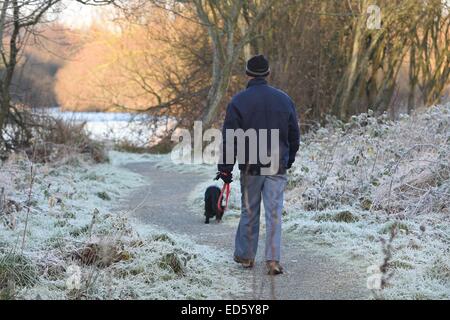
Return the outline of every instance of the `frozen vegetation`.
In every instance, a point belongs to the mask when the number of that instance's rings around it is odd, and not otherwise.
[[[130,213],[119,210],[121,197],[144,183],[139,176],[119,167],[129,162],[152,162],[162,169],[203,173],[212,177],[192,190],[190,204],[197,214],[202,215],[204,190],[212,181],[217,168],[206,165],[182,165],[175,167],[168,156],[109,152],[109,164],[94,164],[76,157],[46,164],[31,164],[25,156],[18,155],[1,164],[0,177],[1,204],[4,209],[0,217],[0,286],[2,298],[107,299],[227,298],[244,288],[227,268],[219,268],[230,258],[217,251],[196,245],[189,239],[137,224],[129,218]],[[373,290],[374,297],[390,299],[450,299],[450,158],[450,105],[433,107],[412,117],[405,116],[395,123],[384,117],[374,117],[371,112],[353,118],[350,123],[344,123],[330,118],[326,126],[319,128],[302,137],[302,144],[296,164],[290,173],[284,217],[285,241],[294,241],[303,246],[368,269],[368,278],[379,273],[382,281],[380,290]],[[225,223],[236,225],[240,213],[239,177],[237,171]],[[72,287],[79,271],[81,286]]]
[[[287,210],[285,230],[290,237],[306,245],[313,244],[320,250],[368,266],[369,276],[381,269],[383,290],[374,290],[375,296],[391,299],[450,299],[450,105],[431,108],[423,113],[410,117],[406,116],[397,122],[388,121],[386,117],[374,117],[370,112],[354,118],[347,124],[331,119],[328,125],[305,136],[297,162],[291,173],[287,198]]]
[[[381,290],[373,290],[374,298],[399,299],[450,299],[450,105],[431,108],[415,116],[405,116],[396,122],[389,121],[386,116],[376,117],[370,112],[353,118],[351,122],[346,124],[330,118],[328,124],[302,137],[302,144],[297,161],[290,173],[284,216],[285,241],[296,241],[301,245],[368,268],[367,277],[376,276],[382,280]],[[225,217],[225,223],[236,224],[240,209],[238,175],[233,184],[233,194],[230,204],[230,210]],[[205,182],[192,193],[191,203],[200,215],[204,189],[212,182]]]
[[[95,164],[76,157],[49,164],[31,164],[26,156],[18,155],[1,164],[0,177],[0,188],[2,192],[0,223],[0,299],[202,299],[227,298],[242,291],[240,284],[226,269],[220,268],[225,259],[221,254],[193,243],[188,239],[146,226],[139,225],[130,219],[130,212],[120,210],[120,199],[144,183],[139,176],[118,167],[128,159],[133,162],[148,158],[111,152],[111,164]]]

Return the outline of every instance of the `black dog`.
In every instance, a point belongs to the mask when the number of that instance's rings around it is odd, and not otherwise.
[[[219,200],[221,193],[221,189],[215,186],[211,186],[206,190],[205,195],[205,215],[206,219],[205,224],[209,224],[211,218],[216,217],[216,221],[219,222],[222,220],[224,212],[225,207],[221,204],[220,203],[221,209],[220,211],[218,207]]]

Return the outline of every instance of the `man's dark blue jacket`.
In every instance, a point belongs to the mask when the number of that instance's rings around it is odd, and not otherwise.
[[[246,171],[257,175],[261,167],[268,167],[271,165],[263,165],[260,160],[259,153],[259,129],[267,129],[269,133],[267,150],[270,152],[271,148],[270,129],[279,129],[279,137],[280,173],[285,173],[287,169],[291,167],[295,160],[296,154],[299,150],[300,138],[300,133],[297,114],[295,105],[290,97],[285,93],[268,85],[267,81],[263,78],[256,78],[249,81],[247,89],[236,95],[232,100],[228,107],[223,129],[223,144],[221,161],[218,167],[220,172],[232,172],[236,161],[236,151],[233,163],[226,163],[227,155],[227,138],[226,131],[229,129],[242,129],[246,131],[250,129],[256,129],[258,137],[258,160],[257,164],[249,164],[249,157],[248,153],[249,147],[247,140],[245,148],[246,152],[246,159],[245,163],[239,163],[240,170]],[[235,138],[234,145],[235,151],[237,147]]]

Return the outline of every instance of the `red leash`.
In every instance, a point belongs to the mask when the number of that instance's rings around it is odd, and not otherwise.
[[[219,212],[224,212],[227,210],[230,196],[231,192],[231,185],[229,184],[224,184],[218,202],[217,207],[218,205]],[[226,194],[226,204],[223,210],[222,207],[222,203],[225,192]]]

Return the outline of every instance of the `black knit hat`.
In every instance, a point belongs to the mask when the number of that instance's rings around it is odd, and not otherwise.
[[[251,77],[266,77],[270,74],[270,70],[269,61],[263,56],[265,55],[259,55],[252,57],[247,63],[246,70],[246,74]]]

